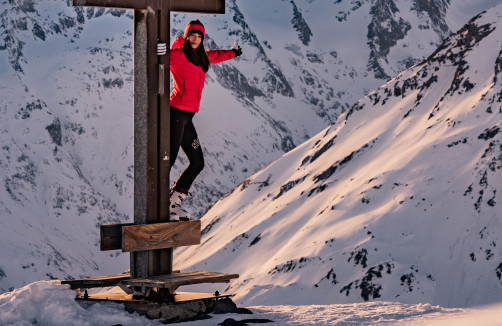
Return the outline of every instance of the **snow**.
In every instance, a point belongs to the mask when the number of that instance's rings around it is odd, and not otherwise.
[[[98,303],[90,305],[85,309],[75,300],[76,292],[69,289],[69,285],[61,285],[59,281],[38,281],[21,288],[0,295],[0,326],[8,325],[23,326],[35,324],[43,326],[68,326],[72,325],[79,326],[96,326],[100,325],[107,326],[119,324],[126,325],[162,325],[157,321],[151,321],[145,317],[141,317],[136,313],[131,314],[125,311],[123,304],[111,303],[102,304]]]
[[[283,156],[223,196],[202,218],[204,233],[201,246],[178,248],[175,252],[175,268],[185,271],[204,270],[238,273],[241,277],[231,283],[223,292],[236,294],[236,302],[243,305],[265,305],[274,304],[295,305],[376,301],[397,301],[410,304],[426,302],[444,307],[469,307],[497,302],[502,296],[502,264],[500,212],[502,181],[498,166],[502,165],[500,92],[502,88],[499,65],[502,34],[500,19],[502,5],[497,5],[468,26],[484,36],[472,40],[468,30],[449,37],[435,57],[405,71],[361,100],[338,118],[334,124]],[[222,285],[195,285],[190,290],[205,292],[222,291]]]
[[[182,323],[178,325],[187,326],[213,326],[229,318],[237,320],[248,319],[268,319],[274,322],[266,324],[271,326],[294,325],[308,325],[312,326],[331,325],[357,325],[361,326],[370,325],[426,325],[461,326],[465,325],[490,326],[500,325],[502,318],[502,305],[498,305],[473,309],[448,309],[428,304],[407,304],[388,302],[372,302],[368,303],[333,305],[303,305],[297,306],[287,305],[255,306],[249,307],[254,315],[239,315],[235,314],[211,315],[212,319]],[[69,285],[61,285],[59,281],[38,281],[16,290],[0,295],[0,326],[30,326],[34,324],[42,326],[105,326],[121,324],[125,326],[142,325],[163,325],[160,320],[151,320],[136,313],[131,314],[125,311],[123,304],[108,302],[95,303],[91,302],[84,302],[80,304],[74,300],[76,292],[69,289]]]
[[[99,252],[99,224],[130,223],[133,209],[132,72],[132,11],[120,13],[89,8],[82,9],[80,19],[70,1],[62,0],[23,1],[2,1],[0,34],[9,36],[11,42],[0,41],[0,67],[0,167],[0,246],[5,249],[0,252],[0,293],[43,279],[63,279],[118,274],[129,267],[129,254]],[[367,35],[371,9],[378,1],[360,1],[361,7],[356,11],[350,1],[334,2],[295,0],[295,5],[313,34],[310,45],[304,45],[292,23],[294,5],[289,1],[227,0],[226,15],[171,14],[171,39],[181,33],[189,19],[200,18],[205,23],[208,36],[217,48],[229,48],[237,39],[245,54],[238,59],[215,65],[208,75],[200,111],[194,119],[204,150],[206,167],[191,190],[194,195],[185,203],[193,216],[201,217],[208,207],[230,189],[324,129],[356,101],[383,83],[367,66],[370,53]],[[380,60],[389,76],[401,71],[404,60],[410,56],[418,60],[431,53],[442,38],[431,29],[425,30],[416,26],[429,20],[427,14],[419,15],[410,9],[415,1],[396,1],[400,11],[395,17],[410,22],[413,28],[389,53],[387,64]],[[494,0],[461,0],[452,2],[446,12],[452,20],[463,14],[461,26],[474,15],[494,5]],[[271,70],[275,66],[291,87],[295,97],[281,96],[281,86],[262,80]],[[60,144],[56,144],[46,128],[57,120],[60,131]],[[181,155],[170,177],[173,182],[185,167],[187,160]],[[216,71],[218,67],[241,73],[230,81]],[[341,11],[350,13],[343,22],[332,17]],[[44,39],[33,33],[37,24],[44,32]],[[264,95],[246,96],[246,91],[260,91]],[[40,108],[21,114],[34,104],[40,104]],[[64,20],[73,21],[74,27],[62,26]],[[323,61],[309,60],[309,55],[319,56]],[[13,63],[18,59],[21,71],[14,69]],[[25,12],[32,4],[35,11]]]
[[[209,204],[245,177],[251,177],[217,201],[202,219],[205,230],[202,246],[176,249],[176,269],[239,273],[241,277],[226,288],[212,284],[190,289],[236,293],[237,304],[249,306],[258,313],[253,317],[274,319],[278,325],[422,323],[432,318],[475,318],[477,324],[500,315],[469,309],[449,309],[498,302],[502,292],[501,227],[500,218],[501,174],[496,169],[501,159],[500,134],[482,138],[483,133],[500,127],[500,77],[496,79],[501,39],[499,5],[475,23],[494,24],[496,30],[465,53],[466,71],[456,77],[462,47],[454,44],[460,35],[452,36],[438,56],[444,59],[411,68],[359,101],[358,106],[338,116],[355,101],[384,82],[367,73],[367,32],[370,2],[351,14],[347,24],[333,20],[321,1],[295,1],[314,34],[310,48],[302,45],[291,25],[292,7],[290,1],[260,1],[260,7],[248,1],[230,1],[229,16],[207,17],[208,34],[219,47],[229,47],[238,38],[245,50],[245,56],[224,66],[242,73],[250,85],[266,94],[251,100],[220,81],[215,69],[208,75],[203,110],[194,118],[205,147],[208,166],[196,185],[201,190],[192,204],[202,213]],[[54,281],[33,280],[109,275],[121,272],[128,264],[128,254],[98,252],[98,225],[130,221],[132,208],[132,143],[131,16],[92,16],[92,21],[62,35],[49,34],[52,19],[76,14],[66,1],[40,1],[40,7],[53,14],[37,13],[48,35],[44,42],[30,34],[35,20],[29,20],[29,28],[11,32],[23,50],[20,61],[25,72],[14,72],[8,64],[0,65],[1,144],[0,237],[1,241],[0,290],[0,323],[24,325],[36,321],[41,325],[158,324],[124,312],[122,305],[110,303],[79,306],[73,299],[76,293]],[[399,73],[408,54],[416,61],[431,53],[441,38],[431,30],[414,29],[387,55],[386,73]],[[452,30],[462,26],[471,17],[501,1],[464,1],[452,4],[445,19]],[[281,68],[296,97],[280,96],[280,90],[261,82],[271,66]],[[409,10],[411,1],[399,1],[399,17],[415,26],[428,19]],[[179,33],[193,15],[175,14],[172,20],[172,34]],[[58,119],[63,144],[57,145],[46,129]],[[210,326],[232,316],[214,316],[213,320],[192,323]],[[238,9],[244,13],[246,29],[235,22]],[[103,87],[104,80],[122,80],[122,86]],[[324,63],[307,61],[308,53],[324,57]],[[473,84],[473,89],[452,89],[455,81],[462,85]],[[0,51],[2,63],[10,60],[8,51]],[[431,76],[439,78],[430,88],[424,86]],[[335,166],[337,171],[324,179],[318,178]],[[43,103],[24,117],[29,105]],[[390,96],[394,89],[405,90],[405,95]],[[289,139],[297,148],[280,148]],[[348,0],[336,8],[349,11]],[[172,176],[184,168],[182,158]],[[26,19],[18,12],[13,19]],[[328,54],[336,49],[338,58]]]

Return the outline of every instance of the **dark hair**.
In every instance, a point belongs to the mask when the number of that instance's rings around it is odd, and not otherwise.
[[[186,39],[183,47],[183,51],[188,61],[192,63],[196,66],[201,66],[205,74],[210,68],[210,61],[203,44],[203,39],[200,44],[194,52],[193,47],[192,49],[190,42]]]

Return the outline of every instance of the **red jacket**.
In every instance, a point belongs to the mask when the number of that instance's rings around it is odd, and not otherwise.
[[[174,42],[170,51],[170,70],[173,77],[173,90],[170,96],[170,106],[178,109],[195,113],[199,111],[201,97],[205,79],[205,74],[200,66],[199,67],[189,62],[182,50],[184,39],[180,36]],[[207,52],[211,64],[217,63],[234,58],[236,54],[231,50],[212,50]]]

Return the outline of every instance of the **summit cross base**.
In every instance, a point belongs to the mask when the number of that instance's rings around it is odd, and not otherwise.
[[[144,250],[154,250],[200,244],[201,238],[201,220],[185,222],[174,222],[138,225],[127,224],[107,225],[101,225],[101,251],[120,249],[124,252],[130,252]],[[180,273],[180,271],[171,271],[173,273],[141,278],[134,278],[128,273],[84,279],[66,280],[60,283],[70,285],[72,289],[85,289],[99,287],[108,287],[117,286],[128,295],[132,295],[132,299],[147,299],[172,301],[175,295],[175,291],[179,286],[206,283],[216,283],[227,282],[240,276],[236,274],[232,274],[209,272],[194,272]],[[81,299],[88,299],[87,292]]]

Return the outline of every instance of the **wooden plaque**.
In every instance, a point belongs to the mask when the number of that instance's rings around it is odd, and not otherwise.
[[[170,248],[200,244],[201,238],[201,220],[194,221],[160,223],[140,225],[122,226],[122,252],[128,252],[143,251],[150,250]]]

